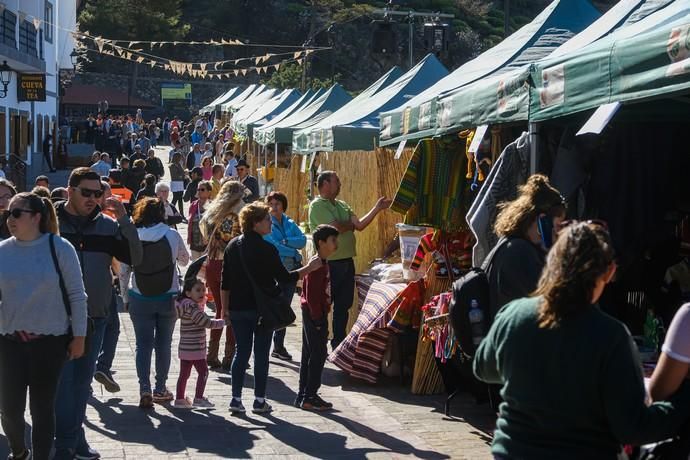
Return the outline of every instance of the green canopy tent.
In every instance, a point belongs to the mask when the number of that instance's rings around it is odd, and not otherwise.
[[[498,124],[512,122],[527,122],[529,115],[529,85],[531,64],[526,64],[516,68],[512,64],[496,71],[492,77],[475,82],[457,89],[440,98],[438,102],[438,110],[441,115],[436,118],[437,124],[435,134],[443,134],[481,125]],[[622,0],[583,31],[549,54],[549,58],[574,52],[602,38],[619,29],[633,24],[647,16],[669,5],[673,0]],[[541,48],[545,54],[550,47],[545,46]]]
[[[322,151],[371,150],[376,147],[379,129],[379,113],[398,106],[407,99],[421,92],[448,74],[447,70],[433,54],[429,54],[411,69],[387,87],[376,94],[359,100],[356,98],[344,107],[310,128],[297,132],[295,136],[308,136],[309,140],[307,150],[311,152]]]
[[[530,73],[535,85],[530,91],[530,122],[539,122],[588,110],[613,102],[631,103],[658,98],[669,98],[680,93],[687,93],[690,88],[690,1],[679,0],[632,25],[621,29],[590,45],[575,51],[546,59],[536,64]],[[687,115],[687,100],[682,105]]]
[[[215,111],[220,109],[220,105],[228,101],[233,97],[239,94],[240,89],[238,87],[234,87],[219,96],[203,108],[199,110],[199,114],[201,114]]]
[[[298,129],[305,129],[333,113],[352,99],[340,84],[336,84],[322,93],[316,95],[313,99],[293,113],[283,118],[277,118],[259,128],[255,129],[254,134],[254,140],[261,145],[265,145],[283,143],[292,143],[293,132]]]
[[[349,102],[343,106],[340,110],[348,110],[353,109],[363,103],[372,96],[378,93],[390,85],[402,75],[400,67],[394,66],[385,74],[357,96]],[[293,153],[309,153],[309,130],[305,128],[313,126],[318,123],[312,123],[304,122],[308,125],[300,127],[300,130],[294,130],[292,141],[293,146],[292,149]],[[324,112],[320,112],[319,123],[333,115],[323,116]]]
[[[287,89],[267,101],[261,105],[250,115],[244,118],[234,117],[235,127],[235,135],[241,138],[252,138],[253,130],[256,125],[264,124],[274,117],[290,107],[303,96],[297,89]]]
[[[380,137],[380,145],[390,145],[406,139],[414,139],[434,135],[437,124],[437,116],[443,117],[448,115],[438,112],[438,99],[453,90],[487,77],[502,69],[510,66],[517,68],[543,57],[584,29],[600,16],[599,12],[594,8],[588,0],[555,0],[530,23],[524,26],[502,42],[463,65],[418,95],[393,110],[386,110],[381,114],[382,126]]]

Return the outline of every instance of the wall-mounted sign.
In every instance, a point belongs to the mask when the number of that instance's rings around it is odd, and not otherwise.
[[[19,74],[17,83],[18,101],[46,101],[46,74]]]

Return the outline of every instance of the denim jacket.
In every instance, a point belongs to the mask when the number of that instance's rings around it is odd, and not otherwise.
[[[302,260],[302,258],[299,250],[305,247],[307,239],[295,222],[283,213],[282,222],[280,222],[273,216],[271,216],[272,224],[272,232],[263,238],[272,244],[278,249],[279,255],[284,264],[289,270],[294,269],[296,264]]]

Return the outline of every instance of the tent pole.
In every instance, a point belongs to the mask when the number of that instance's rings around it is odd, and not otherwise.
[[[274,176],[274,185],[277,178],[278,160],[278,144],[276,140],[274,143],[274,169],[275,167]]]
[[[530,174],[536,174],[538,166],[538,160],[539,124],[530,121],[528,130],[529,134],[530,150]]]

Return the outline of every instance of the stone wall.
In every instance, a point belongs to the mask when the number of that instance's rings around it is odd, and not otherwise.
[[[198,109],[206,105],[224,91],[236,86],[244,87],[247,85],[234,83],[230,80],[224,81],[214,81],[192,80],[143,76],[133,79],[129,76],[88,72],[78,74],[73,81],[79,84],[92,85],[107,88],[114,88],[127,93],[130,83],[133,87],[132,96],[141,98],[158,106],[161,106],[161,83],[183,82],[192,84],[193,107]]]

